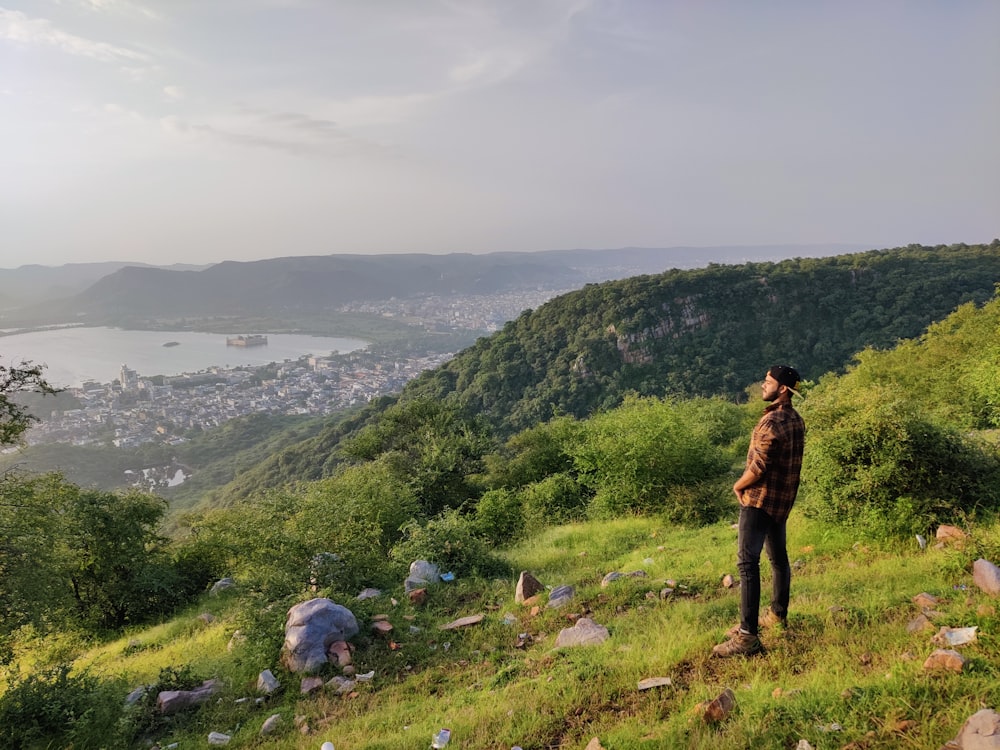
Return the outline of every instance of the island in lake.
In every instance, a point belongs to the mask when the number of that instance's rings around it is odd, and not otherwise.
[[[179,346],[181,342],[173,341],[168,341],[161,345],[164,347],[172,347]]]

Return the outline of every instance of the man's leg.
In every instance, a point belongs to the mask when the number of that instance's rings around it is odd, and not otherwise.
[[[770,561],[772,570],[772,596],[770,606],[773,613],[782,621],[786,621],[790,597],[790,591],[791,569],[787,553],[786,538],[786,522],[772,522],[766,537],[764,547]]]
[[[760,509],[741,506],[738,527],[738,566],[741,588],[740,599],[741,632],[757,635],[758,631],[758,622],[760,602],[760,557],[770,524],[770,517]]]

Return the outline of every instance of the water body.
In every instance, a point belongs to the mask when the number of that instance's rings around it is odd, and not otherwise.
[[[54,387],[78,387],[85,381],[108,383],[118,378],[123,363],[143,377],[200,372],[211,367],[257,366],[297,359],[307,355],[324,356],[363,349],[369,343],[358,339],[288,334],[267,334],[267,346],[245,347],[226,346],[227,334],[181,331],[138,331],[104,327],[62,328],[0,337],[0,363],[8,367],[26,361],[45,365],[44,378]],[[236,331],[230,337],[252,332]]]

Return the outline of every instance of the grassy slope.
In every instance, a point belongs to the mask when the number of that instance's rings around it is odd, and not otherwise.
[[[173,621],[88,651],[76,663],[109,676],[124,676],[130,686],[154,680],[160,667],[191,665],[200,676],[220,676],[228,686],[223,698],[177,720],[158,741],[200,748],[210,730],[233,734],[232,748],[314,749],[328,739],[339,749],[427,747],[437,728],[451,727],[454,746],[464,748],[581,748],[596,735],[606,748],[792,748],[803,737],[815,748],[876,747],[936,748],[955,735],[964,720],[981,707],[1000,706],[1000,653],[996,615],[977,614],[978,607],[1000,605],[971,585],[971,561],[1000,548],[1000,525],[977,528],[967,550],[880,549],[809,521],[798,511],[789,524],[789,550],[795,564],[790,631],[763,635],[769,654],[752,660],[718,661],[707,656],[737,616],[738,590],[720,586],[722,575],[735,572],[735,532],[727,523],[697,530],[674,530],[651,518],[556,527],[506,553],[515,570],[530,569],[547,586],[569,583],[578,587],[575,601],[561,611],[545,610],[535,617],[513,602],[513,581],[461,581],[433,588],[427,607],[415,611],[399,589],[369,603],[345,602],[358,615],[362,630],[354,660],[360,674],[375,669],[375,680],[359,687],[355,698],[298,695],[298,680],[271,663],[255,663],[239,650],[227,652],[237,599],[208,599]],[[928,674],[921,665],[935,647],[930,638],[940,625],[979,627],[979,641],[960,649],[968,660],[963,674]],[[602,646],[553,650],[554,639],[571,614],[586,614],[610,630],[611,638]],[[714,697],[727,686],[735,691],[738,709],[720,726],[707,726],[691,712],[698,703]],[[269,705],[234,704],[232,699],[252,695],[256,674],[263,668],[273,668],[287,691]],[[906,624],[919,612],[911,597],[924,591],[943,598],[933,630],[910,634]],[[366,637],[370,615],[388,612],[401,648],[392,651],[384,639]],[[484,612],[483,624],[458,632],[441,632],[436,626],[457,616]],[[602,590],[599,582],[608,571],[646,570],[648,578],[621,579]],[[667,601],[647,598],[647,591],[659,591],[671,578],[687,591]],[[267,738],[257,736],[262,722],[274,712],[283,716],[283,730]],[[674,685],[639,693],[636,682],[652,675],[670,677]],[[294,725],[294,716],[304,716],[313,732],[306,737]],[[202,610],[220,617],[209,626],[195,619]],[[519,633],[529,633],[534,641],[525,649],[516,648]],[[915,722],[906,732],[897,731],[903,719]],[[823,731],[836,722],[842,730]]]

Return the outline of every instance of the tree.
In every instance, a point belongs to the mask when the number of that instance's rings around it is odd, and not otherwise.
[[[43,365],[34,365],[29,361],[23,361],[17,366],[8,367],[0,365],[0,445],[7,445],[17,442],[23,434],[37,418],[28,411],[27,407],[12,400],[14,395],[24,391],[31,391],[47,394],[59,393],[42,378]]]

